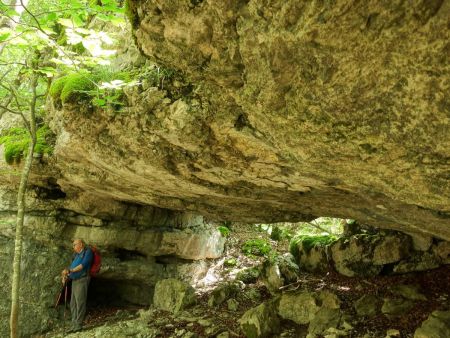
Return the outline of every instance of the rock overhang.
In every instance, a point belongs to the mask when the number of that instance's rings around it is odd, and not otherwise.
[[[63,174],[58,183],[65,189],[92,191],[113,199],[153,205],[170,209],[195,211],[216,219],[264,222],[307,220],[319,215],[352,218],[376,226],[429,234],[450,240],[450,187],[448,174],[450,153],[450,108],[446,94],[450,86],[448,1],[385,4],[374,2],[356,4],[345,1],[330,3],[300,3],[293,1],[196,2],[130,1],[136,42],[147,56],[181,73],[196,87],[195,98],[168,99],[163,91],[154,89],[132,94],[137,98],[130,114],[113,118],[97,112],[90,116],[81,116],[67,110],[51,121],[59,136],[56,151]]]

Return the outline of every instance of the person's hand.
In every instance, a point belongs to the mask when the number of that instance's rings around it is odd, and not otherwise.
[[[69,273],[69,270],[68,269],[64,269],[61,273],[61,278],[62,284],[65,284],[66,280],[67,281]]]

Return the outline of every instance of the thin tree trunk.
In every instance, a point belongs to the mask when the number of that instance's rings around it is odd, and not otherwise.
[[[25,202],[25,197],[29,175],[31,170],[33,157],[34,148],[36,143],[36,125],[35,118],[36,96],[37,79],[36,75],[32,75],[31,85],[33,93],[32,100],[30,104],[30,142],[27,155],[21,176],[20,184],[17,197],[17,209],[16,228],[14,254],[12,283],[11,294],[10,337],[15,338],[19,337],[18,320],[20,305],[19,300],[20,280],[21,274],[20,268],[22,249],[22,237],[25,211],[26,207]]]

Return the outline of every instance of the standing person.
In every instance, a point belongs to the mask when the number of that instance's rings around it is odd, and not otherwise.
[[[74,253],[72,262],[69,268],[62,271],[63,278],[68,278],[72,280],[72,287],[70,304],[72,320],[72,328],[69,332],[77,332],[82,330],[82,326],[86,311],[87,293],[90,280],[89,270],[93,259],[93,251],[80,239],[75,239],[73,242],[73,249]]]

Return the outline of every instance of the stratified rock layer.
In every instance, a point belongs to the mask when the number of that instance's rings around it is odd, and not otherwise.
[[[450,89],[450,0],[405,2],[353,1],[348,0],[299,2],[295,0],[251,1],[130,1],[129,6],[137,44],[147,56],[183,75],[185,81],[191,83],[184,95],[176,97],[154,87],[127,92],[131,107],[128,112],[113,116],[97,111],[88,113],[69,107],[50,115],[52,129],[58,133],[56,152],[62,175],[58,182],[69,197],[88,191],[117,200],[123,200],[171,209],[196,211],[216,218],[247,221],[272,221],[310,219],[317,215],[357,219],[368,224],[450,239],[450,193],[449,174],[450,144],[450,103],[448,93]]]

